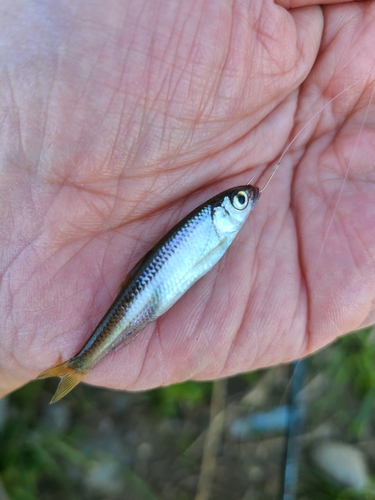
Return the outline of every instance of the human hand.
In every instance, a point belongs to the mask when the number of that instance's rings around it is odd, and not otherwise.
[[[288,140],[330,99],[374,68],[375,4],[359,3],[322,8],[316,6],[288,11],[269,2],[179,2],[135,1],[94,4],[88,1],[54,3],[37,9],[23,0],[1,4],[1,205],[0,230],[2,245],[0,395],[17,388],[54,363],[68,359],[80,349],[112,301],[125,274],[164,233],[193,208],[216,193],[249,180],[261,186]],[[157,322],[147,327],[127,348],[110,353],[85,379],[89,383],[124,389],[143,389],[188,379],[216,378],[297,358],[310,353],[348,331],[373,322],[375,222],[373,103],[368,107],[374,86],[375,72],[362,79],[321,113],[300,135],[283,160],[282,165],[224,259]]]

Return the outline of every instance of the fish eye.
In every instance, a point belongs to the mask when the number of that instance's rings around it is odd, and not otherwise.
[[[238,191],[232,196],[232,200],[231,200],[233,207],[239,210],[243,210],[247,207],[249,200],[248,194],[244,191]]]

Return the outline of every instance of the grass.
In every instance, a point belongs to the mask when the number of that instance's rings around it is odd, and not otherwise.
[[[191,500],[195,498],[206,431],[209,419],[212,384],[188,382],[139,394],[131,394],[102,390],[86,386],[79,387],[66,399],[50,407],[48,402],[55,388],[53,382],[35,381],[7,397],[6,418],[0,429],[0,477],[5,491],[0,493],[0,499],[23,500],[98,499],[157,500]],[[368,458],[370,469],[374,470],[375,452],[372,445],[375,433],[374,407],[375,395],[375,335],[369,329],[346,336],[309,359],[306,389],[309,393],[299,481],[299,499],[343,500],[375,498],[373,493],[354,493],[341,489],[330,481],[310,463],[309,446],[324,428],[334,439],[348,443],[360,443]],[[239,443],[230,433],[230,421],[260,409],[269,409],[285,402],[285,391],[288,383],[286,366],[239,376],[229,380],[226,398],[226,421],[224,433],[217,451],[215,476],[211,498],[266,500],[276,497],[284,447],[284,436],[279,433],[248,436]]]

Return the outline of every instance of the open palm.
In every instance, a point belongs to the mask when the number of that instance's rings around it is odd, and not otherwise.
[[[374,84],[375,7],[370,3],[287,10],[270,2],[223,2],[209,0],[170,2],[128,0],[94,4],[88,0],[33,5],[21,0],[2,4],[1,27],[1,153],[0,188],[1,280],[0,395],[20,386],[54,363],[68,359],[79,350],[114,298],[125,275],[170,227],[206,198],[255,176],[252,182],[263,186],[272,165],[291,137],[334,96],[358,80],[303,130],[284,158],[280,168],[224,259],[157,322],[149,326],[129,345],[108,355],[85,379],[90,383],[125,389],[142,389],[184,380],[221,377],[307,355],[345,332],[373,322],[375,273],[374,104],[369,105]]]

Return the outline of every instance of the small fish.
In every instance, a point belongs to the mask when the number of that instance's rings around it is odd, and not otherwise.
[[[244,185],[227,190],[204,203],[188,215],[166,234],[140,261],[127,276],[115,300],[90,337],[79,352],[67,361],[43,371],[37,378],[62,377],[51,403],[56,402],[70,392],[99,361],[125,339],[140,331],[167,311],[189,288],[215,265],[225,253],[259,199],[261,190],[250,185]]]

